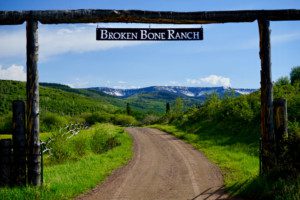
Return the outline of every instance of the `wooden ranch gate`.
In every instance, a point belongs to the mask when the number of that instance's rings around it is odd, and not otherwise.
[[[275,164],[276,160],[274,153],[275,139],[273,119],[273,92],[271,74],[270,26],[270,21],[300,20],[300,10],[252,10],[230,11],[189,12],[163,12],[151,11],[129,10],[48,10],[43,11],[0,11],[0,25],[15,25],[24,23],[26,20],[27,49],[27,79],[26,88],[27,98],[26,109],[28,156],[27,160],[28,170],[28,183],[32,185],[41,185],[40,169],[41,170],[39,154],[40,154],[39,131],[39,102],[38,63],[38,22],[45,24],[93,23],[107,22],[138,23],[175,24],[201,24],[224,23],[253,22],[257,20],[259,29],[261,69],[261,130],[262,146],[261,157],[262,173],[268,172]]]

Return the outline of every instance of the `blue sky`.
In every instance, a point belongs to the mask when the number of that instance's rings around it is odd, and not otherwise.
[[[211,86],[229,86],[237,88],[258,88],[260,81],[260,68],[258,34],[257,22],[251,23],[238,23],[203,25],[204,31],[204,41],[170,42],[133,42],[129,41],[115,42],[101,42],[95,40],[95,30],[97,26],[106,27],[178,27],[174,25],[134,24],[103,24],[41,25],[39,27],[39,41],[40,45],[39,70],[41,82],[53,82],[66,84],[76,87],[104,86],[124,88],[141,87],[153,85]],[[61,0],[42,1],[34,0],[29,1],[13,0],[8,1],[0,0],[0,10],[80,9],[84,8],[103,9],[132,9],[155,10],[184,11],[228,10],[247,9],[300,9],[300,0],[228,0],[224,1],[218,0],[197,0],[193,1],[171,0],[157,0],[145,1],[107,0],[103,1],[95,0],[83,1],[75,0],[71,1]],[[291,67],[300,65],[300,21],[288,22],[271,22],[272,32],[271,36],[272,46],[272,70],[273,80],[289,74]],[[0,26],[0,79],[25,80],[26,67],[25,52],[26,47],[25,38],[25,24],[16,26]],[[200,25],[182,25],[186,27],[200,27]]]

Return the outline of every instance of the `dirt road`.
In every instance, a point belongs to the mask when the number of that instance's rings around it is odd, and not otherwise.
[[[145,128],[128,128],[127,131],[134,137],[134,158],[128,165],[114,172],[104,183],[85,195],[78,198],[81,199],[119,200],[170,200],[203,199],[207,200],[212,199],[228,199],[223,190],[223,185],[222,176],[218,168],[207,160],[200,152],[196,150],[190,145],[185,143],[166,133],[155,129]]]

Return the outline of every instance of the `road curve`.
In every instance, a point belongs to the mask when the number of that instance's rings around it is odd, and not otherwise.
[[[130,133],[134,139],[134,158],[125,166],[116,171],[103,183],[88,193],[77,198],[87,200],[91,199],[108,200],[178,200],[198,200],[203,199],[207,200],[214,199],[230,199],[224,192],[222,176],[220,170],[206,159],[202,153],[196,150],[190,145],[178,139],[171,135],[156,129],[146,128],[127,128],[126,131]]]

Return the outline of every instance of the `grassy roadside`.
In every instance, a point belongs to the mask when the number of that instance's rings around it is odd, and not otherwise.
[[[159,124],[150,126],[172,134],[178,138],[183,140],[193,145],[197,149],[203,152],[209,159],[220,167],[224,177],[225,186],[230,194],[240,196],[247,199],[259,199],[296,200],[300,199],[300,179],[287,180],[281,179],[272,181],[268,181],[266,177],[259,177],[258,139],[253,138],[253,134],[248,134],[252,131],[250,127],[244,134],[232,134],[230,135],[226,129],[222,129],[225,125],[215,124],[215,125],[203,123],[199,125],[200,129],[195,133],[189,133],[181,130],[172,125],[163,125]]]
[[[116,137],[120,144],[112,149],[100,154],[95,153],[88,149],[86,150],[85,155],[78,159],[71,159],[59,164],[46,164],[44,171],[44,178],[45,184],[39,188],[28,187],[20,188],[6,188],[0,189],[0,199],[14,200],[17,199],[70,199],[91,189],[101,182],[115,169],[127,163],[132,156],[132,139],[122,128],[108,124],[97,124],[96,127],[92,127],[91,129],[85,130],[78,134],[80,140],[85,137],[93,137],[90,135],[98,129],[107,129],[109,133],[117,135]],[[77,142],[66,145],[68,147]]]

